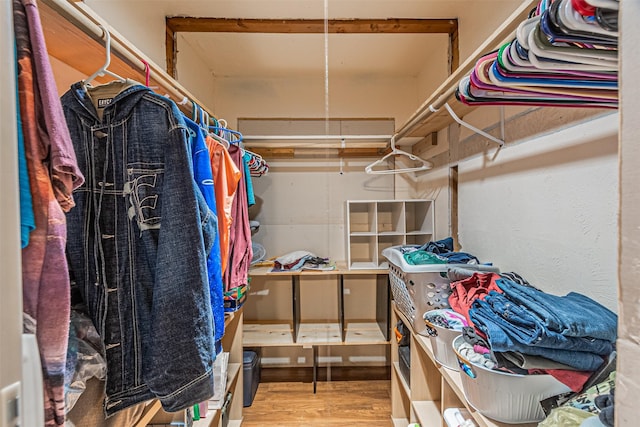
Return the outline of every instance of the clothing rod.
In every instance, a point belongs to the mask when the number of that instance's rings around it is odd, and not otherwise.
[[[412,120],[406,124],[394,135],[396,140],[398,140],[404,137],[414,129],[417,124],[427,118],[444,105],[447,101],[456,91],[457,85],[455,85],[450,87],[432,103],[428,105],[423,105],[420,112]]]
[[[243,135],[243,140],[316,140],[390,140],[393,135]]]
[[[530,11],[538,4],[539,0],[524,0],[493,34],[484,41],[434,92],[432,97],[426,100],[416,111],[412,116],[395,134],[396,141],[407,136],[411,132],[421,123],[437,111],[454,95],[460,80],[473,69],[478,59],[496,47],[509,40],[513,39],[517,27],[522,21],[528,17]]]
[[[144,73],[145,69],[145,62],[150,65],[151,77],[161,88],[166,93],[159,93],[163,95],[167,93],[180,106],[187,109],[182,102],[185,98],[194,102],[206,111],[210,111],[190,93],[149,58],[136,48],[91,9],[81,2],[76,3],[66,0],[39,0],[66,19],[86,34],[94,39],[104,43],[102,30],[98,24],[105,26],[111,34],[111,51],[117,53],[119,58],[128,64]]]

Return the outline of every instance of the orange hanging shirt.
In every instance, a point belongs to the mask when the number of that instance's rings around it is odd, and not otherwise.
[[[241,172],[237,167],[224,146],[210,136],[206,136],[206,142],[209,152],[216,199],[220,242],[221,260],[221,265],[222,275],[225,271],[228,264],[229,252],[230,230],[233,219],[231,213],[233,201],[241,176]]]

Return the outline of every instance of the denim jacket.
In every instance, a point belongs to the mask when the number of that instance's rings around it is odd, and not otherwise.
[[[187,131],[181,115],[174,103],[154,93],[145,86],[135,85],[123,90],[110,100],[101,121],[81,83],[75,83],[61,100],[80,168],[87,181],[73,193],[77,206],[67,214],[68,228],[67,255],[73,280],[84,299],[96,328],[103,340],[107,364],[106,396],[104,407],[107,416],[125,408],[156,397],[167,411],[177,411],[213,396],[212,364],[215,356],[206,260],[215,234],[215,221],[193,179],[191,159],[187,144]]]

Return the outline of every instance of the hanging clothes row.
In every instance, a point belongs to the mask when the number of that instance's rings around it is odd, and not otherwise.
[[[599,1],[591,5],[589,0],[542,0],[529,19],[522,22],[517,29],[515,38],[495,51],[481,57],[470,74],[460,81],[456,91],[457,99],[467,105],[527,105],[618,108],[618,46],[617,17],[618,0]]]
[[[244,161],[247,162],[251,177],[260,177],[266,174],[269,170],[269,166],[265,160],[259,155],[246,149],[242,146],[243,140],[243,136],[240,132],[226,128],[226,122],[222,119],[219,120],[213,119],[214,125],[209,127],[210,130],[215,137],[222,138],[230,144],[238,144],[242,151],[244,157]]]
[[[32,220],[24,209],[23,291],[26,331],[36,334],[43,364],[46,426],[64,425],[66,416],[65,387],[74,375],[75,349],[68,345],[71,295],[77,298],[100,337],[107,369],[103,411],[107,417],[151,399],[158,399],[166,411],[179,411],[212,397],[214,390],[212,364],[220,350],[224,329],[224,292],[246,285],[251,252],[248,212],[248,162],[243,161],[245,152],[236,143],[225,147],[210,135],[208,118],[197,121],[185,118],[172,100],[133,80],[127,79],[109,71],[109,48],[105,65],[89,79],[75,83],[60,99],[54,82],[35,1],[13,0],[17,51],[19,107],[28,181],[20,184],[31,202]],[[106,84],[92,85],[92,77],[103,73],[116,79]]]
[[[69,132],[64,124],[64,118],[44,38],[38,9],[35,2],[26,0],[13,0],[13,14],[16,48],[18,103],[18,134],[24,160],[20,165],[21,196],[22,249],[22,283],[24,332],[35,334],[42,366],[44,406],[42,418],[45,426],[65,425],[64,392],[70,309],[70,280],[65,258],[65,246],[67,235],[66,213],[74,207],[72,192],[84,183],[83,173],[78,167]]]

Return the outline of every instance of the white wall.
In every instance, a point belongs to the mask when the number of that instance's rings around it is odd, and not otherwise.
[[[267,117],[323,118],[327,117],[344,118],[396,118],[396,125],[401,117],[407,117],[413,110],[412,102],[407,99],[418,100],[415,91],[416,79],[369,77],[330,77],[328,86],[329,92],[329,108],[327,113],[325,106],[325,80],[323,74],[313,77],[280,78],[262,79],[248,79],[232,78],[216,79],[216,101],[219,106],[218,113],[234,125],[238,117],[260,118]]]
[[[345,200],[394,199],[394,179],[392,175],[368,175],[362,172],[368,161],[360,160],[343,160],[343,174],[340,174],[340,161],[335,159],[311,159],[309,160],[281,161],[269,162],[271,169],[267,175],[253,180],[255,194],[259,199],[256,206],[250,209],[251,217],[261,222],[261,228],[253,237],[254,241],[263,245],[266,249],[268,258],[282,255],[295,250],[308,250],[319,256],[328,257],[336,261],[346,260],[345,243]]]
[[[634,427],[638,424],[637,404],[640,393],[640,351],[638,331],[640,331],[640,301],[638,282],[640,259],[640,188],[638,184],[640,180],[638,165],[640,161],[640,102],[638,95],[640,91],[636,81],[637,70],[640,63],[640,52],[637,48],[637,41],[640,36],[640,28],[637,24],[640,19],[640,2],[624,1],[621,5],[620,16],[622,32],[620,45],[621,53],[621,85],[620,156],[620,222],[619,245],[620,250],[619,281],[619,321],[617,349],[618,353],[617,380],[615,398],[615,416],[616,426],[621,427],[625,426]]]
[[[2,276],[0,306],[0,341],[1,345],[0,358],[0,389],[10,385],[21,380],[22,356],[21,352],[22,314],[22,292],[18,185],[17,154],[15,83],[14,43],[11,2],[1,2],[0,7],[0,80],[0,112],[5,121],[0,128],[0,178],[2,185],[0,192],[2,203],[0,215],[0,269]],[[7,420],[7,408],[3,405],[0,409],[0,419]]]
[[[166,2],[160,1],[138,0],[127,0],[123,1],[115,0],[86,0],[85,3],[110,25],[114,28],[159,66],[166,70],[165,27]]]
[[[494,162],[483,156],[459,162],[459,239],[463,250],[477,255],[482,262],[493,261],[502,271],[516,271],[542,290],[556,294],[565,294],[571,291],[584,293],[615,311],[617,303],[616,287],[618,204],[618,185],[617,114],[612,114],[583,124],[574,126],[502,149]]]
[[[215,93],[215,80],[212,72],[205,64],[202,58],[196,55],[194,50],[190,44],[185,40],[184,36],[178,33],[177,40],[177,48],[179,51],[179,59],[177,62],[177,80],[201,102],[207,108],[212,110],[211,113],[219,117],[219,108],[224,105],[224,100],[220,99]]]

